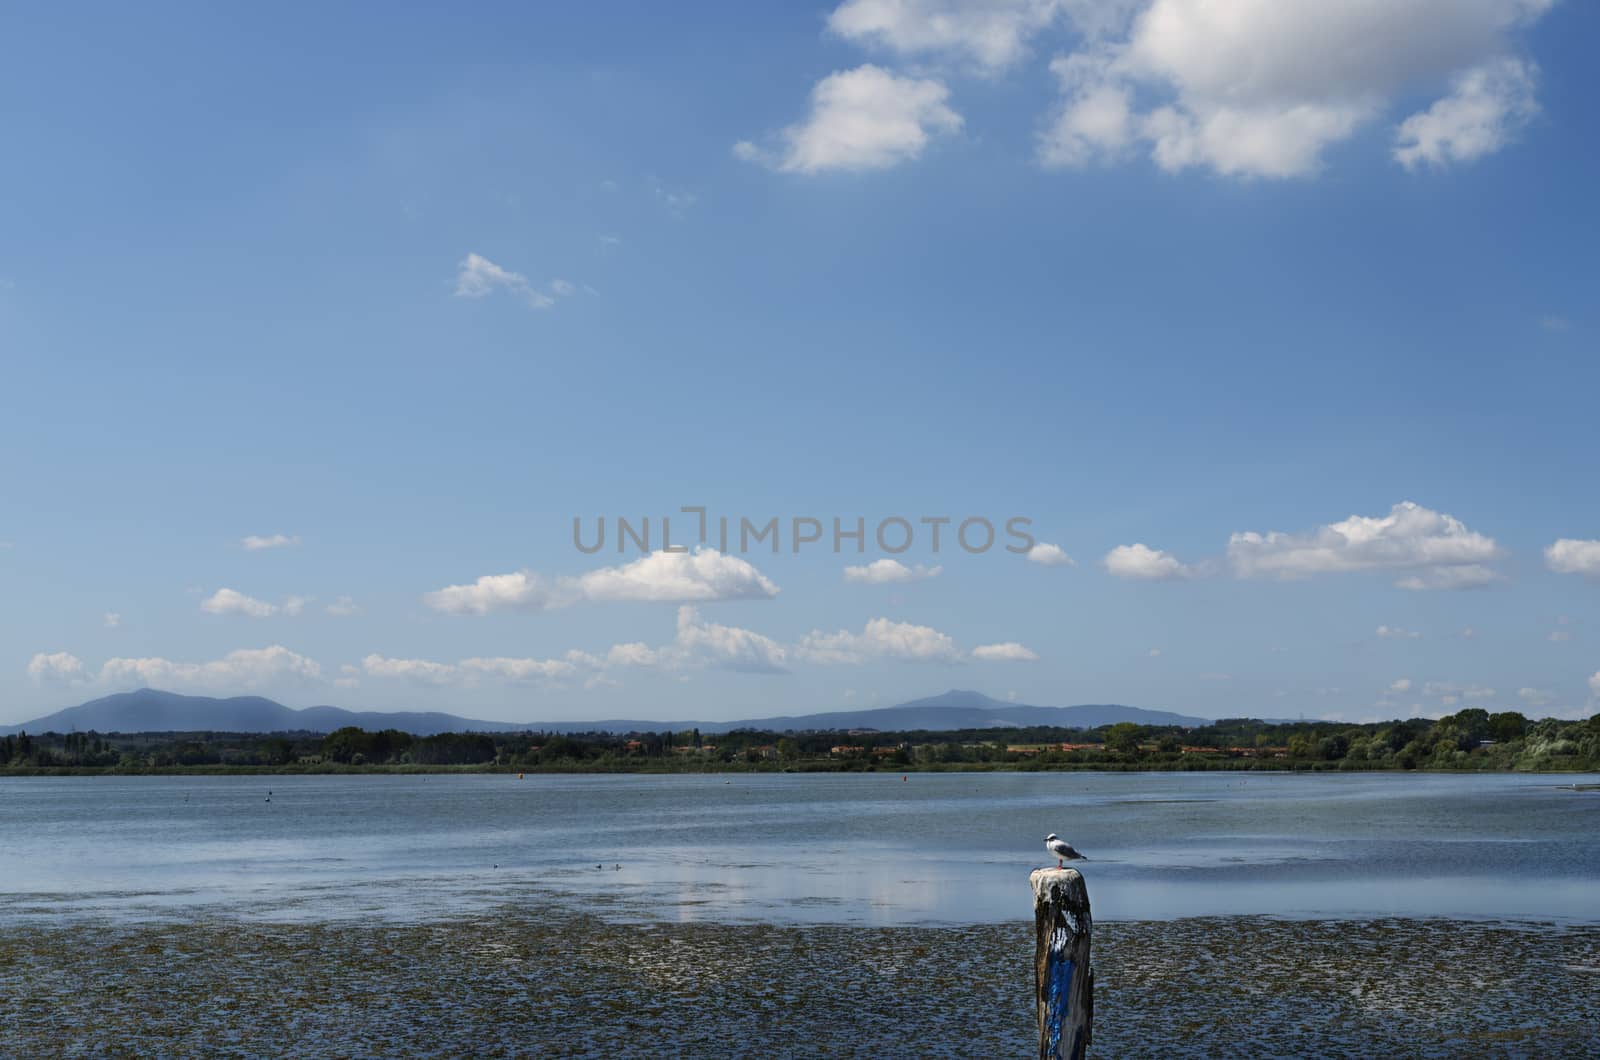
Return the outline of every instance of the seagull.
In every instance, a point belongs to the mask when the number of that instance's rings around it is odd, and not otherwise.
[[[1055,834],[1051,833],[1045,838],[1044,843],[1050,853],[1058,858],[1058,868],[1064,867],[1064,862],[1068,860],[1088,860],[1085,856]]]

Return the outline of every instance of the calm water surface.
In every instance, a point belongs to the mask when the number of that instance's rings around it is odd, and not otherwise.
[[[1594,777],[1524,776],[1013,773],[707,776],[361,776],[0,779],[0,918],[88,916],[140,919],[217,912],[265,919],[432,918],[550,897],[616,918],[817,923],[990,923],[1031,916],[1026,873],[1046,862],[1041,837],[1057,831],[1094,859],[1083,865],[1098,919],[1136,920],[1256,913],[1295,919],[1408,915],[1600,923],[1600,794],[1562,789]]]

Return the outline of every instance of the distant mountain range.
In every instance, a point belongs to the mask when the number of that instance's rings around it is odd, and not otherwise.
[[[707,734],[749,728],[777,731],[873,729],[888,731],[1049,726],[1085,728],[1122,722],[1156,725],[1202,726],[1210,723],[1208,719],[1120,705],[1034,706],[1001,701],[974,691],[954,691],[885,708],[723,721],[679,721],[615,719],[513,723],[476,720],[439,712],[359,712],[326,705],[295,710],[269,699],[254,696],[222,698],[189,696],[150,688],[102,697],[16,726],[0,726],[0,735],[26,730],[34,733],[78,731],[120,732],[197,731],[258,733],[300,731],[324,733],[349,725],[371,730],[393,728],[424,736],[447,731],[497,732],[531,730],[566,732],[605,731],[618,733],[696,728]]]

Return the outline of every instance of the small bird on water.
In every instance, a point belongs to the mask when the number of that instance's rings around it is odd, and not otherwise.
[[[1045,838],[1044,843],[1050,853],[1058,858],[1058,868],[1064,867],[1064,861],[1088,860],[1085,856],[1055,834],[1051,833]]]

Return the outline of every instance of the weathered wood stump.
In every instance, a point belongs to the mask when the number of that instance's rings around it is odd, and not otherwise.
[[[1082,1060],[1092,1037],[1093,975],[1090,950],[1092,923],[1089,898],[1083,877],[1076,869],[1036,869],[1029,875],[1035,900],[1036,942],[1035,963],[1036,1007],[1040,1060]]]

